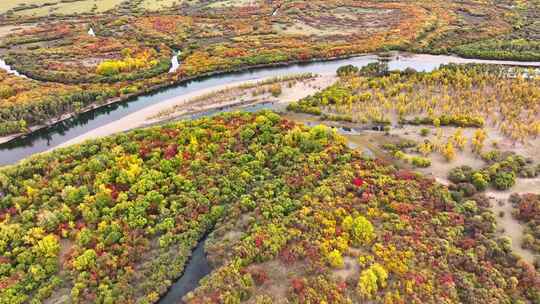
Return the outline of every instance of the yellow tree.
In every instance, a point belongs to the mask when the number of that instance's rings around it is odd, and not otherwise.
[[[461,128],[458,128],[456,132],[453,134],[452,139],[453,144],[460,150],[462,151],[465,147],[467,141],[463,134],[463,132]]]
[[[449,162],[455,159],[456,155],[456,152],[453,144],[451,140],[449,140],[444,148],[442,152],[443,155]]]
[[[481,154],[485,141],[487,137],[486,133],[483,129],[479,129],[475,131],[475,132],[472,139],[472,151],[477,154]]]

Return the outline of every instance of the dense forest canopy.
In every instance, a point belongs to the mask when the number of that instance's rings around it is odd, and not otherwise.
[[[391,71],[387,62],[395,51],[454,55],[473,58],[540,62],[540,0],[406,0],[235,0],[12,0],[0,4],[0,142],[83,112],[200,77],[258,67],[349,57],[367,53],[379,53],[379,61],[363,67],[347,65],[328,75],[305,74],[281,76],[223,88],[181,101],[168,99],[153,114],[130,113],[128,127],[136,121],[169,123],[137,129],[32,156],[14,165],[0,167],[0,304],[102,303],[107,304],[157,303],[184,271],[198,245],[213,268],[182,301],[190,304],[351,303],[540,303],[540,240],[540,157],[540,80],[538,70],[488,65],[446,65],[429,72]],[[207,115],[238,106],[258,106],[265,102],[282,111],[238,112]],[[513,234],[501,230],[501,223],[511,215]],[[203,118],[169,122],[189,113]]]
[[[0,303],[46,303],[51,300],[70,300],[76,303],[154,303],[181,272],[192,249],[205,234],[211,233],[209,247],[215,268],[196,291],[185,299],[190,303],[273,303],[287,299],[293,303],[349,303],[363,301],[395,303],[495,303],[539,300],[538,275],[534,268],[512,255],[508,242],[494,235],[494,216],[486,210],[488,202],[481,197],[456,202],[445,187],[416,173],[397,169],[381,161],[366,158],[346,146],[342,137],[329,127],[319,126],[308,129],[270,112],[256,114],[236,113],[138,130],[35,156],[16,165],[0,169]],[[344,264],[353,265],[350,273],[344,270]]]

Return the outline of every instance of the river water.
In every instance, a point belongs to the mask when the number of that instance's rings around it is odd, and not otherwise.
[[[0,145],[0,166],[14,163],[33,154],[49,150],[71,139],[130,114],[173,97],[229,83],[266,77],[281,76],[296,73],[329,73],[334,71],[342,65],[350,64],[360,67],[377,61],[378,57],[374,55],[365,55],[352,58],[292,65],[288,66],[263,68],[256,69],[240,72],[217,75],[187,82],[143,96],[107,106],[81,114],[76,117],[58,123],[49,128],[42,129],[26,136]],[[389,62],[390,69],[400,69],[413,68],[419,71],[429,71],[438,67],[442,64],[455,63],[478,63],[523,65],[540,67],[540,62],[532,63],[522,63],[516,62],[466,59],[450,56],[397,54]]]
[[[80,115],[76,117],[56,124],[49,128],[40,130],[25,137],[0,145],[0,166],[14,163],[33,154],[49,150],[69,140],[142,109],[175,97],[230,83],[268,77],[283,76],[288,74],[307,73],[329,73],[333,72],[342,65],[350,64],[360,67],[377,61],[378,57],[374,55],[366,55],[347,59],[341,59],[332,61],[297,64],[284,67],[274,67],[257,69],[241,72],[218,75],[184,83],[143,96],[97,109]],[[198,286],[199,280],[210,272],[209,266],[204,251],[204,242],[200,242],[189,261],[181,278],[172,285],[168,293],[160,299],[159,304],[171,304],[178,303],[185,294]],[[498,61],[465,59],[451,56],[415,55],[398,54],[389,61],[390,70],[412,68],[418,71],[430,71],[437,68],[442,64],[455,63],[476,63],[522,65],[540,67],[540,62],[532,63],[525,63]],[[357,135],[355,129],[341,128],[341,133],[348,136]],[[244,109],[250,111],[254,111],[272,105],[258,105]],[[12,70],[0,60],[0,67],[14,73],[18,73]],[[213,114],[216,110],[212,112],[199,114],[191,118]],[[356,148],[353,141],[351,148]]]
[[[2,59],[0,57],[0,69],[4,70],[9,74],[11,74],[25,78],[27,78],[26,76],[21,74],[15,70],[10,66]]]

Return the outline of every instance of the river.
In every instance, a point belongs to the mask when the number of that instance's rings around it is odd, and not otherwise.
[[[187,82],[146,95],[100,108],[56,124],[49,128],[39,130],[25,137],[0,145],[0,165],[12,164],[33,154],[49,150],[84,134],[141,110],[166,101],[176,97],[195,93],[233,83],[263,78],[310,72],[324,74],[333,73],[340,66],[350,64],[360,67],[379,60],[376,55],[365,55],[352,58],[292,65],[283,67],[261,68],[247,71],[218,75]],[[181,297],[198,286],[199,280],[210,272],[209,266],[204,251],[204,242],[200,242],[189,261],[181,278],[172,285],[169,291],[158,303],[167,304],[179,303]],[[442,64],[455,63],[475,63],[521,65],[540,67],[540,62],[532,63],[523,63],[504,61],[480,60],[466,59],[450,56],[420,55],[398,54],[389,61],[390,70],[412,68],[418,71],[430,71],[438,67]],[[357,136],[357,130],[348,128],[341,128],[340,132],[349,137]],[[245,110],[255,111],[268,106],[263,104],[245,108]],[[202,113],[193,118],[213,114],[216,110]],[[355,148],[364,142],[357,143],[351,139],[351,148]],[[370,149],[364,149],[366,154],[374,154]],[[314,122],[304,121],[308,125]]]
[[[146,95],[103,107],[81,114],[76,117],[58,123],[48,128],[44,128],[26,136],[0,145],[0,166],[14,163],[33,154],[49,150],[69,140],[142,109],[175,97],[230,83],[274,76],[281,76],[294,73],[329,73],[334,71],[342,65],[351,64],[359,67],[377,61],[378,57],[374,55],[365,55],[351,58],[301,64],[295,64],[287,66],[262,68],[240,72],[217,75],[187,82]],[[398,54],[389,61],[389,69],[400,69],[413,68],[419,71],[429,71],[438,67],[442,64],[455,63],[477,63],[523,65],[540,67],[540,62],[526,63],[503,61],[465,59],[459,57],[436,55],[420,55]]]

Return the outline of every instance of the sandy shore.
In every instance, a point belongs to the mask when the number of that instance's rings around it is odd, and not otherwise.
[[[272,77],[267,77],[263,78],[259,78],[248,81],[242,81],[208,88],[172,98],[140,110],[111,123],[105,125],[58,145],[50,150],[83,142],[87,140],[104,137],[116,133],[121,132],[155,123],[169,119],[169,117],[165,117],[156,119],[155,116],[169,109],[187,104],[192,99],[215,92],[236,87],[247,84],[252,84],[274,78]],[[284,87],[280,96],[276,98],[278,102],[285,103],[295,101],[310,95],[323,88],[331,84],[336,80],[336,76],[332,74],[323,74],[314,78],[299,82],[292,87]],[[198,107],[197,111],[205,111],[225,106],[234,106],[235,103],[219,103]]]

